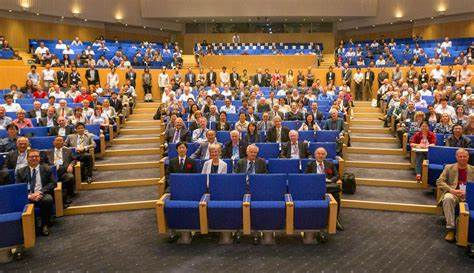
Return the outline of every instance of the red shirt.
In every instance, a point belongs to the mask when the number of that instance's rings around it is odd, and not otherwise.
[[[88,100],[89,102],[92,101],[92,97],[88,94],[84,95],[80,94],[82,95],[78,95],[75,99],[74,102],[76,103],[80,103],[84,100]]]
[[[47,92],[40,90],[42,91],[38,90],[34,92],[33,93],[33,97],[37,98],[38,99],[46,98],[48,94],[47,93]]]
[[[419,131],[414,134],[410,140],[410,143],[420,144],[423,138],[423,135],[421,131]],[[430,145],[431,144],[436,144],[436,136],[433,132],[429,131],[427,135],[427,139]]]
[[[460,184],[462,185],[465,185],[467,182],[467,169],[459,169],[458,167],[458,189]]]

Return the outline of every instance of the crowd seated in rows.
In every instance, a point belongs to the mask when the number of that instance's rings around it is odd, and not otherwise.
[[[122,41],[116,39],[113,41],[105,40],[102,36],[91,42],[81,41],[79,37],[75,37],[73,41],[53,40],[30,40],[30,48],[37,62],[43,64],[50,63],[54,67],[58,67],[62,65],[69,67],[88,67],[92,65],[102,68],[115,67],[124,69],[131,66],[138,67],[144,66],[157,67],[181,67],[183,63],[182,52],[177,42],[171,43],[167,42],[161,43]]]
[[[9,42],[4,36],[0,36],[0,59],[14,59],[19,60],[23,59],[19,56],[19,52],[13,49],[13,48]]]
[[[351,66],[363,66],[374,65],[378,67],[393,66],[397,64],[404,65],[428,65],[433,66],[438,64],[447,65],[460,64],[467,63],[472,64],[474,60],[473,52],[474,48],[474,42],[472,38],[464,39],[466,38],[450,40],[447,36],[444,40],[437,40],[429,41],[406,39],[392,39],[388,41],[384,39],[380,40],[353,42],[351,38],[348,42],[341,41],[335,51],[335,64],[347,62]]]

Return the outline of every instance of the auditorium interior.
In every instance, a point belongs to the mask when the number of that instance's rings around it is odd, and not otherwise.
[[[473,0],[302,0],[298,1],[160,0],[1,0],[0,9],[0,272],[474,272],[474,20]]]

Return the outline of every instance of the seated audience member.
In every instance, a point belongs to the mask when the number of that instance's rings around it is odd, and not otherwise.
[[[74,126],[78,123],[84,123],[84,125],[87,121],[86,117],[83,114],[83,109],[79,107],[78,107],[74,109],[74,115],[70,117],[69,116],[68,123],[73,126]]]
[[[248,109],[247,118],[250,123],[255,123],[259,121],[259,117],[256,113],[255,115],[255,110],[253,109],[256,109],[252,106],[249,106]]]
[[[303,123],[302,124],[298,130],[299,131],[320,131],[321,129],[317,122],[314,120],[314,116],[312,114],[308,114],[307,116],[306,114],[305,122]]]
[[[166,142],[169,143],[187,142],[189,137],[189,135],[188,130],[184,127],[184,123],[182,119],[183,118],[176,118],[175,122],[174,123],[174,127],[170,128],[166,133]]]
[[[451,117],[449,118],[454,118],[456,115],[454,107],[453,107],[450,105],[448,105],[448,100],[444,97],[442,97],[440,101],[440,103],[436,108],[435,106],[435,111],[440,114],[447,114]]]
[[[40,151],[35,149],[30,149],[27,153],[27,165],[19,169],[15,174],[15,181],[18,183],[27,183],[28,187],[28,200],[36,206],[39,207],[41,223],[40,222],[41,230],[41,234],[48,237],[49,233],[48,227],[50,224],[50,218],[54,202],[52,197],[56,184],[51,169],[45,165],[40,165]]]
[[[116,112],[114,108],[110,105],[110,101],[108,99],[104,99],[102,106],[103,113],[108,116],[109,121],[111,124],[115,124],[116,122],[117,113]]]
[[[13,100],[13,96],[10,94],[6,94],[4,97],[5,102],[3,105],[4,109],[5,107],[6,112],[13,112],[17,113],[20,110],[22,110],[22,108],[20,105],[20,104],[14,102]]]
[[[64,141],[63,137],[59,136],[54,139],[53,145],[55,147],[51,149],[44,152],[44,163],[56,166],[58,181],[61,181],[63,184],[63,196],[65,197],[63,200],[66,208],[72,201],[71,198],[75,196],[74,191],[75,180],[74,177],[74,167],[76,163],[72,151],[64,146]]]
[[[47,113],[46,117],[40,119],[39,122],[39,126],[44,127],[53,127],[57,125],[57,119],[55,107],[52,106],[47,109]]]
[[[187,152],[188,148],[186,142],[178,142],[176,146],[177,151],[178,155],[177,157],[170,159],[169,163],[166,169],[167,173],[167,179],[169,174],[174,173],[194,173],[196,170],[196,165],[195,160],[187,156]]]
[[[212,144],[208,147],[209,151],[210,159],[205,162],[204,162],[202,170],[203,175],[204,174],[226,174],[227,172],[227,163],[220,159],[221,147],[221,145],[217,144]]]
[[[289,140],[289,128],[285,126],[282,126],[282,120],[281,118],[277,116],[277,117],[273,118],[273,124],[274,126],[268,130],[267,135],[267,142],[274,142],[281,143],[288,142]]]
[[[230,132],[230,136],[231,140],[226,143],[223,148],[222,155],[223,158],[228,159],[237,160],[242,158],[246,156],[246,143],[240,139],[240,133],[236,130],[234,130]]]
[[[267,173],[267,167],[264,159],[257,157],[260,148],[254,144],[250,144],[252,145],[247,146],[246,157],[239,160],[236,165],[234,169],[235,173],[258,174]]]
[[[406,133],[412,134],[420,130],[421,125],[424,121],[425,119],[425,115],[422,111],[418,111],[414,114],[413,118],[401,119],[400,123],[400,127],[397,129],[397,133],[400,143],[404,142],[403,141],[403,135]]]
[[[100,125],[100,128],[105,131],[108,131],[109,124],[110,124],[108,116],[102,111],[102,106],[99,105],[95,107],[93,115],[89,118],[89,124],[98,125]]]
[[[308,143],[303,141],[299,141],[298,139],[299,135],[297,131],[292,129],[289,133],[289,141],[283,145],[281,150],[280,157],[285,158],[297,159],[301,159],[308,158],[310,154],[308,150]]]
[[[446,225],[447,233],[445,237],[445,241],[454,242],[455,240],[456,217],[455,212],[456,208],[461,201],[465,201],[466,195],[466,184],[470,181],[474,181],[474,167],[468,164],[469,158],[469,153],[465,149],[461,148],[456,151],[456,163],[445,165],[442,173],[437,180],[436,185],[441,192],[441,196],[438,205],[442,206],[445,218],[446,218]]]
[[[57,118],[57,126],[52,127],[49,132],[49,135],[52,136],[59,136],[64,138],[69,135],[74,133],[74,131],[73,127],[69,126],[67,121],[65,117],[60,116],[60,117]]]
[[[426,120],[429,124],[431,128],[432,125],[432,127],[436,126],[437,123],[440,122],[441,118],[441,116],[440,114],[435,112],[434,107],[433,105],[428,105],[428,111],[425,116],[425,122]]]
[[[219,119],[219,113],[217,109],[217,106],[213,105],[212,104],[209,108],[209,111],[205,116],[207,119],[209,123],[214,122],[214,123],[218,121]]]
[[[7,125],[6,129],[7,133],[7,137],[0,139],[0,153],[4,153],[9,152],[13,150],[16,150],[16,145],[18,134],[19,129],[14,123]]]
[[[10,117],[6,116],[6,112],[5,107],[0,105],[0,129],[6,129],[7,126],[12,123],[12,119]]]
[[[315,150],[314,155],[315,160],[308,163],[306,167],[305,173],[326,174],[326,191],[332,195],[338,204],[338,218],[336,227],[339,231],[344,229],[339,219],[339,214],[341,201],[340,196],[340,189],[338,183],[342,183],[339,176],[338,170],[335,164],[329,160],[326,160],[327,155],[327,151],[322,147]]]
[[[445,146],[452,147],[467,148],[471,148],[472,143],[471,142],[470,138],[463,135],[463,129],[462,125],[458,124],[455,124],[452,128],[452,132],[453,134],[445,139]]]
[[[436,145],[436,135],[429,130],[429,126],[427,122],[423,122],[421,126],[421,130],[413,135],[410,140],[410,145],[412,149],[419,149],[419,151],[415,151],[416,153],[415,164],[416,180],[421,182],[421,174],[423,161],[427,158],[427,151],[426,149],[430,146]]]
[[[59,101],[59,105],[56,110],[57,110],[58,117],[63,117],[67,118],[73,115],[73,110],[69,107],[67,105],[67,101],[63,99],[62,99]]]
[[[228,114],[234,114],[236,113],[236,109],[234,105],[231,104],[231,100],[226,98],[224,101],[224,105],[222,107],[221,105],[220,111],[221,113],[224,112]]]
[[[445,134],[449,134],[451,133],[452,125],[451,117],[446,113],[445,113],[441,115],[441,117],[440,122],[436,124],[433,130],[434,133]]]
[[[262,115],[262,120],[260,120],[257,124],[257,130],[260,132],[265,132],[265,133],[273,126],[273,122],[271,121],[270,120],[270,116],[268,112],[264,112]]]
[[[214,144],[219,144],[221,143],[217,142],[216,136],[216,132],[213,130],[208,130],[206,133],[206,140],[202,142],[200,142],[200,144],[198,148],[190,157],[190,158],[195,159],[209,159],[209,145]]]
[[[95,141],[93,139],[93,135],[85,132],[85,123],[77,123],[75,126],[76,133],[68,135],[65,141],[65,146],[69,148],[75,148],[76,154],[76,159],[81,162],[81,176],[84,181],[84,179],[89,183],[93,183],[93,159],[92,157],[93,149],[95,149],[96,145]]]
[[[323,128],[323,130],[334,130],[339,131],[341,135],[343,134],[344,130],[344,122],[342,118],[339,118],[338,113],[338,111],[334,109],[333,109],[329,111],[330,117],[330,118],[325,121]]]
[[[287,118],[285,118],[289,121],[294,121],[303,120],[303,113],[302,113],[298,110],[298,106],[296,102],[292,102],[290,108],[291,106],[291,110],[286,114]]]
[[[34,101],[33,104],[33,109],[29,111],[28,112],[27,114],[28,118],[33,119],[33,118],[37,119],[38,123],[41,118],[45,118],[47,115],[47,110],[41,108],[41,102],[37,101]]]
[[[230,125],[228,121],[227,123],[227,113],[225,112],[220,112],[219,117],[219,119],[216,124],[216,130],[219,131],[229,131],[230,129]]]
[[[242,112],[240,113],[239,114],[239,119],[235,124],[235,129],[239,131],[241,133],[246,132],[248,127],[249,123],[247,120],[247,116],[246,113]]]
[[[259,100],[257,106],[257,112],[259,113],[270,112],[270,106],[266,101],[265,97],[261,96]]]
[[[323,113],[318,109],[318,103],[316,102],[312,102],[311,105],[309,113],[312,114],[316,121],[322,121],[324,117]]]
[[[60,105],[55,102],[55,97],[53,96],[49,96],[48,99],[48,101],[42,104],[41,108],[46,110],[50,108],[51,107],[55,108],[55,109]]]
[[[9,170],[16,170],[23,167],[27,165],[27,150],[29,147],[29,142],[28,138],[24,137],[19,137],[16,142],[16,146],[15,149],[10,150],[6,156],[3,168]]]
[[[30,119],[26,118],[26,112],[22,109],[17,112],[17,119],[13,120],[13,122],[12,123],[16,125],[20,130],[24,128],[29,128],[33,127],[33,125]]]
[[[192,142],[196,142],[201,143],[206,141],[206,135],[208,130],[210,130],[207,127],[207,119],[204,117],[200,117],[198,121],[199,123],[199,128],[193,130],[192,133]]]
[[[245,135],[245,139],[244,139],[246,144],[252,144],[260,142],[262,142],[260,139],[259,130],[258,132],[256,123],[252,122],[248,124],[247,131]]]

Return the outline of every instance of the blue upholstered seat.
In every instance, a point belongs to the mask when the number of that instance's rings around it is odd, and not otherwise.
[[[257,174],[249,176],[249,183],[251,199],[250,205],[251,219],[251,229],[254,230],[268,231],[275,230],[283,230],[285,226],[285,217],[286,209],[285,205],[286,183],[286,174]]]
[[[268,171],[271,173],[299,173],[300,171],[300,160],[298,159],[269,159],[268,162]]]
[[[0,248],[8,247],[23,244],[22,214],[28,202],[27,197],[27,184],[14,184],[8,185],[0,186],[0,198],[1,202],[0,209]]]
[[[279,144],[277,143],[256,143],[259,149],[259,154],[258,152],[259,157],[266,158],[264,159],[274,158],[278,158],[280,150],[279,149]]]

